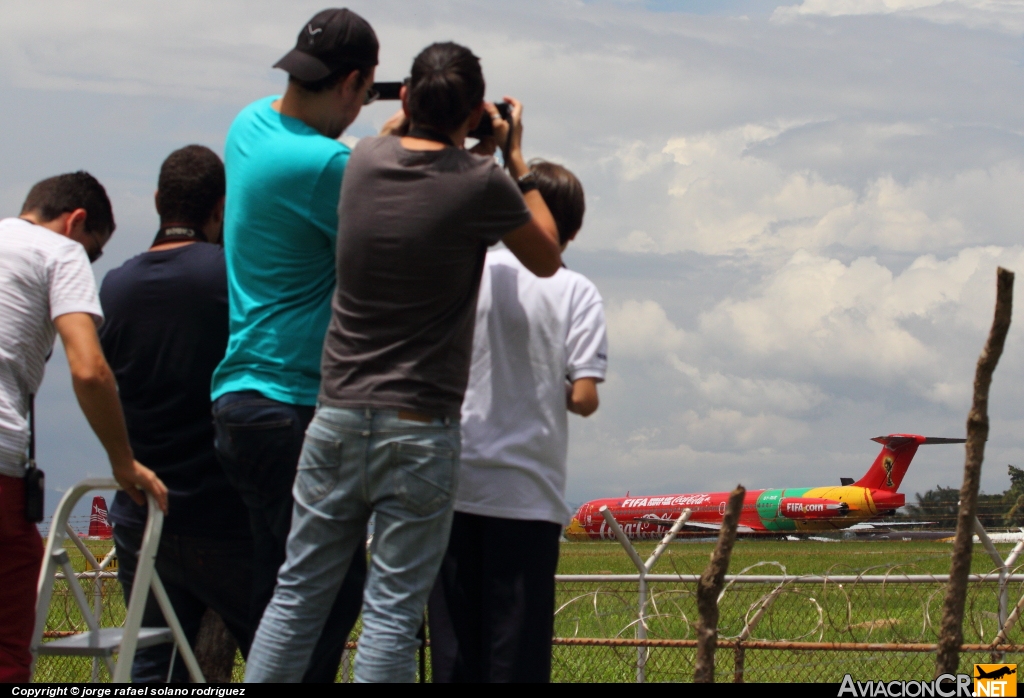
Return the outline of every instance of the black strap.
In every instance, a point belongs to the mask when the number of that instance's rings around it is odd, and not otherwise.
[[[35,451],[35,438],[36,432],[35,421],[34,398],[34,394],[30,394],[29,399],[29,424],[30,436],[28,457],[29,455],[29,467],[35,467],[35,460],[36,456]]]
[[[156,245],[168,242],[191,241],[208,242],[206,236],[199,230],[186,226],[174,225],[172,226],[162,227],[157,234],[152,245]]]
[[[416,138],[438,142],[450,146],[454,147],[454,143],[449,136],[429,128],[420,126],[412,126],[407,133],[408,137]]]

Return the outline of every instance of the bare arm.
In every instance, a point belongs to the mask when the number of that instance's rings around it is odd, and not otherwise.
[[[589,377],[584,377],[573,382],[567,390],[567,407],[569,411],[587,418],[598,409],[599,401],[597,386],[597,379]]]
[[[525,267],[538,277],[546,278],[555,274],[561,266],[560,250],[557,242],[557,232],[553,241],[550,235],[538,224],[536,215],[528,223],[505,235],[501,240],[505,245],[519,260]],[[535,197],[541,201],[541,205],[547,210],[539,193],[532,191],[526,195],[527,204],[530,205],[530,199]]]
[[[86,313],[69,313],[55,318],[54,324],[62,340],[68,360],[74,390],[80,406],[91,427],[108,454],[114,477],[130,497],[138,504],[145,504],[145,498],[138,488],[146,490],[154,496],[163,511],[167,513],[167,489],[160,479],[149,469],[134,460],[117,391],[116,381],[103,355],[92,316]]]
[[[561,266],[560,247],[557,226],[541,194],[534,189],[523,196],[532,216],[529,222],[507,234],[501,241],[531,272],[540,277],[549,277],[556,273]],[[492,120],[496,142],[508,144],[502,151],[510,173],[516,179],[529,172],[521,147],[522,135],[522,104],[511,97],[505,97],[505,101],[512,105],[511,124],[501,118],[493,104],[486,102],[485,107]]]

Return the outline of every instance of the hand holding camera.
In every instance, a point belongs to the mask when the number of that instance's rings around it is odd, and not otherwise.
[[[478,139],[479,143],[472,148],[472,152],[483,155],[492,155],[500,144],[507,161],[508,154],[504,152],[509,149],[509,123],[513,118],[513,113],[518,105],[521,116],[521,105],[517,100],[507,97],[504,101],[496,103],[484,102],[487,114],[482,117],[477,127],[468,133],[468,137]],[[405,136],[409,128],[409,120],[403,109],[400,109],[383,124],[379,135]],[[370,92],[374,95],[374,101],[400,100],[403,82],[375,82]],[[519,131],[521,137],[521,125]]]
[[[488,103],[484,105],[491,117],[494,136],[498,144],[501,144],[504,161],[512,176],[518,178],[528,173],[529,169],[522,154],[522,135],[523,131],[522,118],[523,107],[521,102],[512,97],[505,96],[505,101],[502,106],[508,105],[508,118],[503,117],[496,106]]]

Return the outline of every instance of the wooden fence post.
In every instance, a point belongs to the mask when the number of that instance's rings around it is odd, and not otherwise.
[[[1012,315],[1014,273],[1000,267],[997,271],[997,296],[993,323],[986,343],[977,363],[972,406],[968,416],[964,477],[961,489],[956,534],[949,581],[945,598],[937,654],[936,677],[942,674],[955,674],[958,668],[963,635],[962,627],[968,576],[970,572],[976,512],[981,470],[989,427],[987,408],[989,392],[993,374],[1003,349]]]
[[[202,618],[200,628],[197,635],[194,652],[204,676],[209,683],[231,683],[237,644],[221,617],[213,609],[207,608]]]
[[[736,536],[737,527],[746,491],[744,487],[738,485],[730,495],[724,516],[717,543],[710,560],[698,583],[697,594],[697,607],[699,615],[696,632],[697,638],[697,652],[694,681],[698,683],[707,683],[714,682],[714,664],[717,639],[717,626],[719,617],[718,598],[723,586]]]

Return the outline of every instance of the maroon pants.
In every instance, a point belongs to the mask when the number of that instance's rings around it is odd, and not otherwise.
[[[31,655],[30,651],[31,637],[34,629],[37,586],[43,555],[42,539],[35,525],[26,521],[24,514],[24,483],[22,479],[0,474],[0,596],[0,682],[26,682],[30,680]]]

